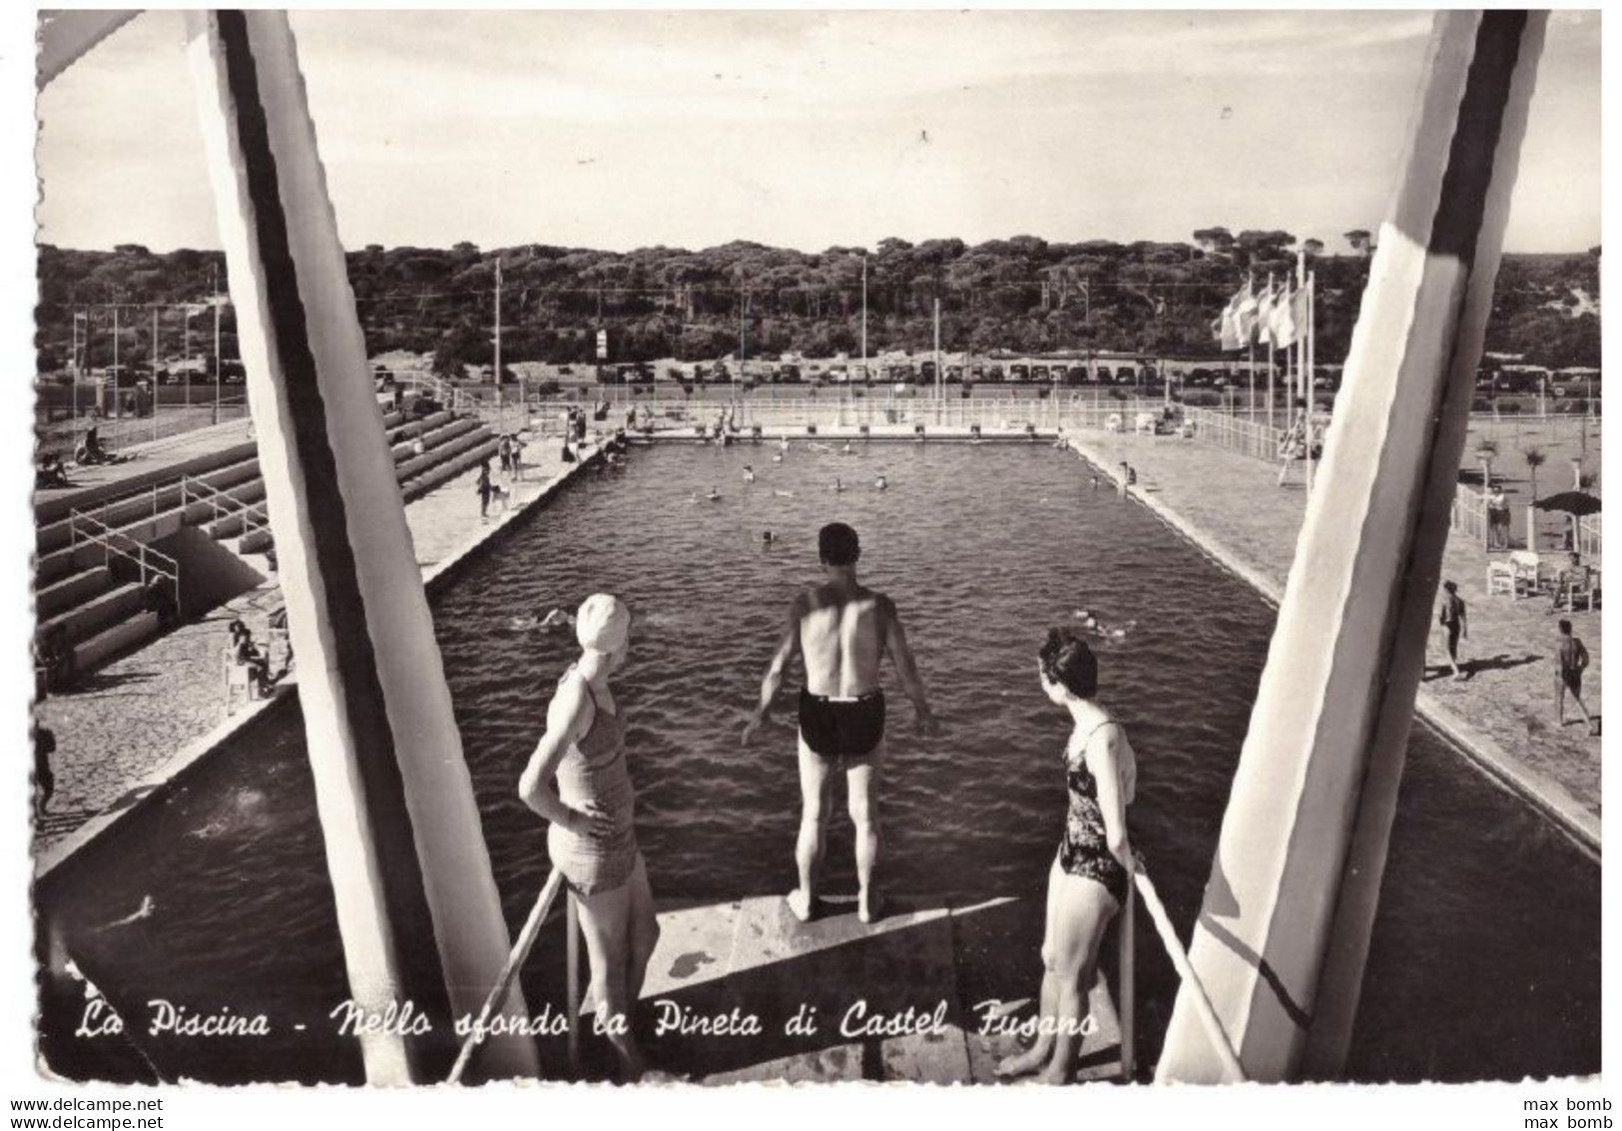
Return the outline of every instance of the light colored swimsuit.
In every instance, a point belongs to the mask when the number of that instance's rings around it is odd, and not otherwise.
[[[579,895],[591,895],[615,889],[629,880],[639,855],[633,823],[634,793],[628,772],[624,747],[625,726],[619,715],[605,711],[599,705],[588,681],[582,681],[595,711],[589,729],[564,754],[555,772],[561,802],[577,810],[590,801],[610,817],[613,828],[605,837],[571,832],[555,822],[548,830],[548,850],[551,861],[561,871],[569,887]],[[571,668],[565,679],[575,674]]]

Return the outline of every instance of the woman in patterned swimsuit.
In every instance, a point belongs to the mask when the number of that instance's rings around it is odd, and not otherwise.
[[[547,728],[520,780],[520,798],[549,823],[548,853],[576,900],[591,967],[591,986],[601,1025],[619,1057],[622,1082],[642,1079],[646,1070],[645,1058],[630,1030],[629,1010],[639,999],[645,972],[659,934],[645,863],[637,845],[633,821],[634,793],[627,770],[624,746],[625,726],[609,689],[608,678],[625,660],[631,615],[612,595],[596,594],[582,603],[575,622],[582,655],[561,679],[548,709]],[[549,786],[556,777],[557,793]]]
[[[1096,703],[1097,661],[1081,634],[1069,628],[1051,629],[1039,653],[1042,687],[1052,702],[1067,709],[1074,725],[1065,753],[1069,806],[1064,835],[1049,876],[1045,933],[1042,951],[1044,967],[1037,1038],[1032,1048],[999,1064],[998,1074],[1010,1076],[1040,1071],[1046,1083],[1068,1083],[1085,1031],[1087,997],[1096,977],[1097,959],[1106,928],[1129,895],[1133,863],[1124,814],[1135,793],[1136,761],[1122,728]]]

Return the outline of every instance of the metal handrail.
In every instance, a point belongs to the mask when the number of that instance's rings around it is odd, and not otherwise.
[[[510,993],[519,971],[529,954],[551,907],[562,887],[563,874],[555,867],[551,871],[495,983],[482,1005],[478,1020],[464,1042],[446,1082],[452,1084],[459,1083],[478,1046],[483,1042],[487,1025],[491,1017],[503,1004]],[[571,1013],[570,1022],[572,1043],[579,1016],[576,1011]],[[571,983],[573,967],[571,962]]]
[[[182,508],[188,506],[194,498],[209,505],[216,521],[225,518],[242,517],[244,526],[241,538],[251,533],[269,532],[268,513],[261,520],[257,505],[238,499],[203,481],[183,474],[181,481]]]
[[[70,549],[76,550],[81,536],[89,543],[101,545],[104,551],[104,565],[109,564],[107,555],[116,554],[136,564],[143,589],[148,581],[148,572],[166,578],[170,581],[176,606],[180,604],[180,566],[177,560],[102,522],[87,512],[74,507],[69,516]],[[122,540],[135,550],[117,545],[115,540]],[[154,488],[153,495],[155,512],[157,492]],[[86,524],[90,529],[81,529],[80,523]]]
[[[1246,1078],[1242,1065],[1198,975],[1194,969],[1151,880],[1140,862],[1134,861],[1134,882],[1163,945],[1184,987],[1188,989],[1195,1012],[1223,1067],[1226,1079],[1231,1082],[1244,1082]],[[1134,901],[1129,898],[1122,914],[1121,936],[1122,942],[1121,958],[1124,1007],[1122,1025],[1122,1060],[1124,1069],[1134,1060],[1130,1045],[1135,987],[1131,979],[1133,964],[1129,958],[1132,933],[1131,909]]]

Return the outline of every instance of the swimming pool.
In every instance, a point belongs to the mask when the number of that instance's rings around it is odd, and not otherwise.
[[[1062,823],[1064,716],[1040,694],[1033,656],[1045,630],[1083,604],[1135,628],[1101,651],[1101,698],[1126,724],[1142,765],[1133,834],[1184,937],[1197,910],[1273,622],[1270,608],[1137,505],[1089,488],[1085,465],[1044,445],[861,444],[852,456],[812,452],[799,442],[780,465],[773,445],[718,448],[669,445],[635,451],[625,471],[583,478],[476,561],[435,601],[436,626],[509,922],[520,922],[547,869],[542,826],[515,798],[515,779],[539,734],[547,693],[575,652],[569,635],[511,629],[511,617],[574,604],[597,589],[619,593],[637,613],[630,663],[618,678],[638,799],[638,827],[656,896],[717,899],[789,889],[798,798],[792,730],[780,725],[743,750],[737,740],[793,591],[816,576],[815,530],[838,517],[863,534],[862,578],[896,598],[945,735],[915,740],[907,703],[896,693],[882,804],[885,884],[892,891],[953,898],[1039,895]],[[317,1038],[328,1010],[347,994],[299,719],[293,710],[223,749],[173,796],[137,815],[77,863],[45,905],[72,952],[112,996],[182,998],[200,1012],[228,1005],[306,1021],[309,1032],[238,1041],[176,1039],[163,1045],[174,1064],[203,1079],[358,1080],[359,1058],[345,1040]],[[1348,1074],[1353,1080],[1480,1079],[1599,1071],[1599,868],[1541,818],[1491,784],[1423,727],[1415,727]],[[1140,1049],[1153,1060],[1175,993],[1175,975],[1149,932],[1139,930]],[[854,888],[848,822],[837,802],[828,858],[831,891]],[[154,913],[114,927],[150,893]],[[720,502],[692,502],[715,485]]]

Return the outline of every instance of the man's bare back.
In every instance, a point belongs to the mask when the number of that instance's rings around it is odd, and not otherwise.
[[[845,584],[835,580],[803,592],[794,603],[792,615],[799,628],[799,645],[804,659],[807,691],[814,695],[836,698],[854,698],[869,694],[879,687],[879,670],[886,651],[889,624],[895,621],[894,605],[889,598],[857,583]]]

